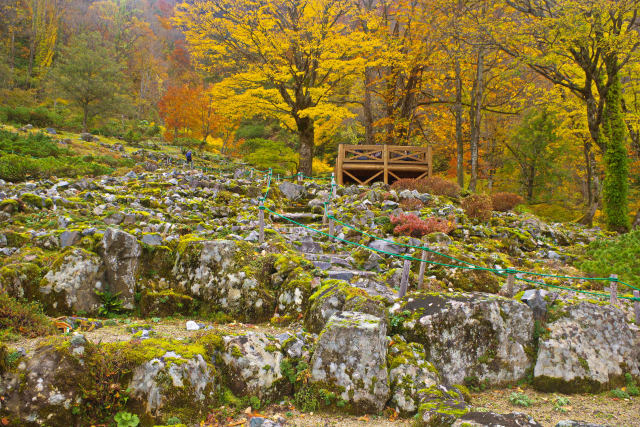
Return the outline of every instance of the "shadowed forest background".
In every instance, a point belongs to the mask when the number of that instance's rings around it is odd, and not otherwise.
[[[285,174],[301,171],[306,174],[331,172],[339,143],[434,146],[435,172],[452,180],[471,193],[514,192],[527,202],[521,208],[550,219],[602,225],[624,232],[640,221],[640,145],[638,61],[638,1],[564,0],[554,2],[458,0],[418,1],[333,0],[219,1],[127,0],[3,0],[0,4],[0,121],[18,126],[29,124],[43,128],[85,132],[137,142],[161,138],[196,152],[211,151],[245,159],[250,164]]]

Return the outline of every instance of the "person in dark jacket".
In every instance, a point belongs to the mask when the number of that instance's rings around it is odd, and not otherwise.
[[[192,153],[190,149],[189,151],[187,151],[185,155],[187,164],[190,167],[188,168],[192,168],[193,164],[192,163]]]

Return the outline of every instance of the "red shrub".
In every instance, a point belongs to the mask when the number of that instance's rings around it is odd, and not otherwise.
[[[416,199],[402,199],[399,205],[404,211],[419,210],[424,207],[424,205],[420,200]]]
[[[485,222],[491,218],[492,204],[491,198],[487,195],[483,194],[474,194],[467,197],[462,200],[462,207],[467,215],[468,216]]]
[[[400,179],[394,182],[391,186],[391,188],[397,191],[405,190],[416,190],[422,193],[427,193],[435,195],[440,195],[452,197],[457,197],[462,189],[456,183],[438,176],[434,176],[429,178],[417,179]]]
[[[499,192],[501,193],[496,193],[491,196],[493,210],[501,212],[505,212],[511,210],[516,206],[520,204],[524,203],[524,199],[520,196],[514,193],[504,192]]]
[[[453,230],[455,226],[452,222],[446,219],[430,217],[422,220],[414,214],[403,214],[396,216],[390,216],[391,224],[395,225],[394,234],[403,235],[419,238],[425,235],[435,232],[442,232],[446,234]]]

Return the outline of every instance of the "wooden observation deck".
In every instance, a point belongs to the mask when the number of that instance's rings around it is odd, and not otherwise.
[[[422,178],[432,176],[432,155],[431,146],[426,147],[379,145],[350,145],[340,144],[335,167],[335,173],[337,184],[353,183],[364,185],[379,181],[389,184],[401,178]]]

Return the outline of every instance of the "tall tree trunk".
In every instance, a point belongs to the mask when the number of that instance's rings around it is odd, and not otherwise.
[[[88,113],[88,105],[84,105],[83,108],[83,132],[87,132]]]
[[[529,165],[528,175],[527,177],[526,188],[527,200],[528,202],[532,202],[534,193],[535,179],[536,170],[534,165]]]
[[[592,184],[593,186],[593,171],[591,161],[591,143],[589,139],[585,137],[584,143],[584,147],[585,163],[587,175],[586,181],[587,197],[587,205],[589,208],[593,204],[594,198]]]
[[[374,144],[373,113],[372,99],[371,90],[372,79],[371,75],[372,71],[368,66],[364,73],[364,85],[365,83],[364,92],[363,110],[364,116],[365,138],[365,144]]]
[[[473,86],[470,112],[470,143],[471,165],[471,175],[469,185],[469,190],[475,192],[477,184],[478,172],[478,157],[481,119],[484,90],[483,84],[484,82],[484,48],[479,46],[477,55],[476,74]]]
[[[457,163],[456,167],[457,171],[457,179],[458,185],[462,188],[464,188],[464,144],[462,130],[462,80],[459,60],[456,56],[455,64],[456,97],[454,106],[455,128],[457,151]]]
[[[311,177],[312,171],[312,163],[314,151],[314,120],[308,117],[298,118],[297,122],[298,132],[300,140],[299,157],[299,172]]]

